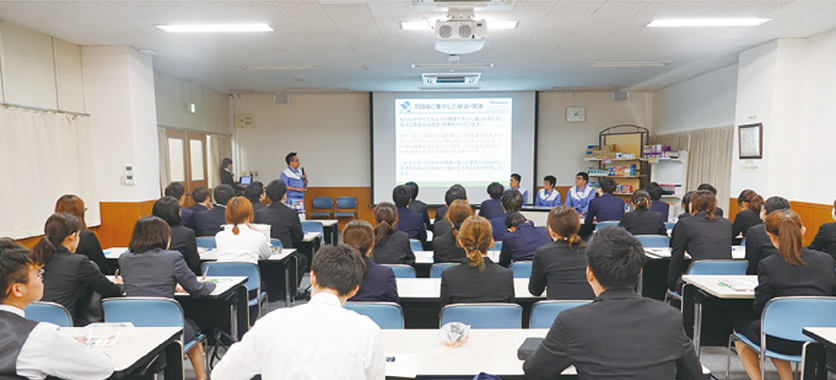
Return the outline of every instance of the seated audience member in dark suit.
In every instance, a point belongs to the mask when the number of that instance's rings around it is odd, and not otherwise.
[[[196,214],[206,211],[212,208],[212,204],[210,195],[210,190],[206,187],[201,186],[194,189],[192,193],[192,197],[195,204],[187,208],[192,213],[186,218],[182,218],[184,226],[196,230]]]
[[[830,223],[826,223],[821,225],[814,239],[808,247],[810,249],[825,252],[836,258],[836,222],[832,222]],[[834,201],[834,211],[832,211],[833,218],[836,219],[836,201]]]
[[[690,216],[690,196],[696,192],[694,191],[690,191],[686,193],[683,196],[681,203],[683,212],[679,215],[678,214],[677,220],[681,220]]]
[[[834,258],[825,253],[808,249],[802,246],[802,236],[805,230],[800,217],[790,209],[782,209],[770,213],[765,222],[765,229],[770,239],[777,247],[777,253],[762,260],[758,268],[758,285],[755,289],[755,297],[753,308],[756,314],[760,315],[769,300],[776,297],[799,296],[832,296],[836,290],[836,273],[834,269]],[[760,371],[758,354],[746,345],[738,341],[736,345],[736,349],[749,376],[754,379],[760,378]],[[801,355],[803,343],[783,339],[767,335],[766,345],[769,350],[788,355]],[[735,331],[743,334],[757,345],[761,343],[761,320],[742,320],[735,323]],[[793,371],[790,362],[773,358],[772,360],[782,380],[793,380]]]
[[[42,298],[44,287],[41,277],[42,273],[40,265],[34,261],[29,251],[8,238],[0,238],[0,288],[4,290],[0,294],[0,357],[0,379],[27,379],[60,378],[70,380],[105,379],[113,374],[113,363],[108,355],[100,351],[90,349],[53,324],[26,319],[24,311],[29,304]]]
[[[514,290],[513,273],[510,269],[504,268],[493,262],[487,256],[487,251],[493,244],[490,222],[484,218],[476,216],[471,216],[466,219],[462,225],[457,237],[458,243],[467,253],[468,261],[442,271],[441,278],[440,303],[442,307],[448,304],[457,303],[503,302],[513,302],[514,296]]]
[[[225,185],[219,185],[213,191],[215,205],[210,209],[204,212],[195,214],[195,232],[197,236],[214,236],[222,230],[222,225],[226,223],[225,219],[226,205],[231,198],[235,196],[235,191],[231,186]]]
[[[617,185],[613,179],[608,177],[605,177],[600,180],[600,186],[601,196],[590,201],[588,211],[586,215],[584,224],[587,226],[592,226],[594,221],[600,222],[609,221],[619,221],[623,215],[624,211],[624,201],[613,195]]]
[[[181,220],[188,220],[191,216],[193,212],[191,209],[183,207],[183,205],[185,202],[185,187],[181,183],[177,182],[172,182],[164,189],[164,197],[170,197],[174,198],[178,200],[180,206],[180,210]]]
[[[536,227],[519,212],[508,214],[510,215],[506,218],[505,225],[507,231],[504,238],[499,258],[500,265],[507,268],[512,262],[523,261],[532,261],[536,250],[541,247],[551,242],[545,227]]]
[[[448,189],[445,194],[445,205],[437,209],[435,215],[433,232],[435,237],[441,235],[448,233],[452,229],[452,225],[446,220],[444,218],[449,207],[454,200],[461,199],[468,200],[466,189],[462,186],[458,184],[455,184]]]
[[[711,192],[716,198],[717,195],[717,189],[713,186],[712,185],[707,183],[704,183],[699,185],[697,191],[702,191],[702,190]],[[717,217],[724,217],[724,212],[722,208],[716,207],[714,212]]]
[[[746,238],[746,234],[751,227],[756,225],[762,223],[760,216],[761,209],[764,202],[763,198],[752,190],[746,189],[741,192],[737,200],[738,204],[741,209],[735,216],[732,226],[732,236],[735,238],[742,235],[742,238]]]
[[[774,245],[769,237],[765,228],[765,224],[763,223],[750,227],[746,234],[747,238],[746,241],[745,254],[748,264],[746,273],[749,275],[754,275],[758,274],[758,268],[760,261],[767,257],[777,253],[777,249]],[[765,201],[760,214],[761,219],[765,221],[768,215],[776,211],[786,209],[790,209],[790,205],[789,201],[782,197],[774,196],[769,198]]]
[[[75,195],[67,194],[60,197],[56,203],[54,212],[64,212],[75,216],[80,220],[82,227],[80,234],[80,241],[75,253],[86,256],[91,261],[97,265],[100,271],[104,274],[113,274],[115,269],[110,267],[104,255],[103,251],[95,233],[86,229],[85,214],[86,208],[82,199]]]
[[[504,186],[497,182],[493,182],[487,186],[487,191],[489,198],[481,203],[480,207],[479,216],[483,217],[489,220],[505,214],[501,201],[502,194],[504,193]]]
[[[427,239],[427,233],[422,216],[418,213],[407,208],[411,198],[410,190],[405,185],[399,185],[394,188],[392,194],[393,200],[397,208],[398,216],[398,221],[397,226],[398,230],[405,232],[409,235],[410,239],[416,239],[424,243]]]
[[[668,288],[673,291],[678,291],[680,286],[680,275],[685,272],[684,255],[687,251],[693,261],[711,259],[732,259],[731,250],[731,224],[727,219],[715,216],[716,199],[712,192],[706,191],[698,191],[690,196],[690,204],[692,216],[681,220],[674,226],[674,237],[671,241],[671,258],[668,274]]]
[[[633,235],[662,235],[667,236],[667,231],[665,227],[664,220],[660,214],[649,210],[647,205],[651,204],[650,195],[645,190],[638,190],[633,193],[631,200],[634,210],[633,212],[625,212],[618,226],[624,228]]]
[[[119,257],[119,265],[123,276],[126,295],[130,297],[160,297],[173,299],[178,284],[195,299],[209,296],[216,286],[213,282],[201,282],[188,267],[181,254],[167,249],[170,236],[170,228],[166,222],[156,216],[147,216],[139,219],[135,224],[129,245],[129,251]],[[197,379],[206,380],[207,376],[205,368],[202,342],[197,342],[195,348],[186,353],[194,368]],[[187,343],[199,334],[199,327],[190,318],[186,317],[184,327],[184,338]]]
[[[670,208],[669,204],[661,200],[661,198],[664,194],[664,189],[655,182],[651,182],[651,183],[648,187],[647,191],[649,194],[651,202],[648,208],[651,211],[659,213],[663,218],[664,221],[667,221],[669,217]]]
[[[449,207],[448,211],[445,215],[445,219],[454,227],[450,232],[435,237],[432,242],[433,250],[433,259],[435,263],[450,263],[448,262],[460,263],[467,260],[467,255],[464,249],[457,244],[457,239],[461,225],[467,218],[473,215],[473,211],[467,201],[463,200],[455,200]]]
[[[510,213],[520,212],[523,202],[522,194],[518,191],[513,189],[508,189],[502,194],[501,201],[505,213],[501,215],[489,220],[492,228],[493,239],[497,241],[502,241],[506,232],[505,225],[505,220]]]
[[[355,220],[347,224],[342,234],[343,243],[357,249],[357,253],[363,258],[366,268],[364,279],[358,291],[349,301],[388,302],[399,302],[395,274],[391,268],[377,264],[371,258],[374,241],[374,230],[367,221]]]
[[[246,186],[244,190],[243,195],[251,202],[254,213],[262,209],[267,206],[263,202],[266,196],[263,184],[259,181],[255,181]]]
[[[177,200],[171,197],[162,197],[154,205],[152,211],[152,215],[160,218],[166,222],[170,227],[171,231],[171,238],[169,250],[180,252],[190,270],[196,275],[202,275],[200,265],[201,265],[200,258],[197,248],[196,239],[194,231],[182,225],[179,203]]]
[[[586,246],[578,235],[580,223],[577,211],[572,206],[556,206],[549,212],[547,224],[548,234],[553,242],[539,248],[535,251],[528,288],[532,294],[542,294],[543,290],[547,288],[547,299],[564,299],[571,300],[594,299],[595,295],[586,279]]]
[[[644,251],[640,243],[624,229],[612,226],[597,231],[586,252],[588,264],[586,276],[597,298],[594,302],[564,311],[558,315],[543,342],[525,361],[523,368],[527,380],[555,380],[566,367],[574,365],[580,379],[671,379],[690,380],[703,378],[702,368],[691,341],[685,333],[681,314],[678,310],[655,300],[641,297],[635,290],[645,259]]]
[[[397,230],[398,216],[397,210],[394,204],[387,202],[382,202],[375,207],[374,214],[376,224],[375,229],[375,240],[372,257],[375,262],[379,264],[403,264],[412,265],[415,261],[415,255],[411,249],[411,245],[407,233]]]
[[[43,265],[44,273],[43,277],[44,289],[43,300],[57,303],[65,307],[73,316],[73,321],[78,325],[84,325],[90,322],[87,317],[88,313],[86,302],[79,302],[89,289],[98,293],[104,298],[122,296],[122,290],[118,285],[108,280],[86,256],[74,253],[80,241],[79,235],[83,227],[81,223],[77,217],[68,213],[58,212],[49,217],[45,226],[44,237],[33,247],[33,256],[39,265]]]
[[[271,226],[270,233],[271,238],[280,240],[284,248],[298,248],[302,242],[304,236],[298,212],[285,205],[287,189],[287,186],[280,180],[273,180],[266,186],[266,195],[273,202],[255,213],[255,223],[260,224],[267,224]],[[298,251],[291,254],[296,258],[298,271],[297,284],[301,281],[302,276],[308,266],[308,258],[302,253]]]
[[[410,181],[404,185],[409,189],[411,196],[411,200],[408,206],[409,209],[416,212],[421,215],[425,226],[428,230],[432,227],[429,218],[427,205],[423,202],[417,199],[418,194],[419,190],[417,183]]]

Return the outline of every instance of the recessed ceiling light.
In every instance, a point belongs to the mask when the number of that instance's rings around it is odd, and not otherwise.
[[[270,32],[274,30],[269,25],[262,23],[257,24],[193,24],[189,25],[183,24],[159,25],[154,25],[158,28],[169,33],[207,33],[230,32]]]
[[[313,64],[255,64],[253,65],[246,65],[240,66],[241,69],[248,70],[315,70],[319,68],[319,67]]]
[[[462,63],[458,64],[444,63],[439,64],[427,63],[423,63],[421,64],[412,64],[411,67],[415,69],[423,69],[430,68],[434,69],[445,68],[462,68],[487,69],[495,67],[493,63]]]
[[[718,19],[660,19],[654,20],[647,25],[647,27],[720,27],[743,26],[754,26],[761,25],[772,20],[770,19],[748,18],[722,18]]]
[[[436,20],[421,20],[423,21],[411,22],[400,22],[402,30],[433,30]],[[503,21],[486,19],[485,21],[489,30],[508,30],[515,29],[518,25],[519,21]]]
[[[609,68],[650,67],[662,67],[670,65],[673,62],[661,61],[636,61],[632,62],[590,62],[587,67],[594,68]]]

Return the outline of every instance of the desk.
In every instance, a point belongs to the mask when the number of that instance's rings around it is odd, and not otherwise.
[[[325,235],[325,244],[337,245],[339,240],[338,237],[338,220],[330,219],[313,219],[309,221],[316,221],[322,224]]]
[[[816,341],[814,342],[809,342],[804,345],[801,379],[808,380],[826,380],[828,371],[836,373],[836,328],[810,327],[805,327],[802,332]]]
[[[662,247],[660,248],[646,248],[645,250],[646,256],[650,259],[654,259],[671,258],[671,247]],[[745,247],[741,246],[732,246],[732,260],[745,260]],[[692,258],[686,252],[684,256],[688,259]]]
[[[396,278],[398,293],[401,300],[428,300],[438,302],[440,295],[440,278]],[[515,300],[537,300],[545,298],[543,295],[532,295],[528,289],[528,284],[529,280],[525,278],[514,278]]]
[[[182,328],[176,327],[137,327],[132,329],[123,329],[120,333],[118,340],[114,345],[107,347],[97,347],[92,350],[105,352],[110,357],[114,367],[113,379],[126,379],[133,378],[138,375],[137,371],[142,371],[155,357],[164,352],[166,363],[163,373],[165,379],[184,379],[183,364],[183,355],[181,339],[182,333]],[[84,328],[60,328],[60,332],[70,336],[75,336],[80,334]]]
[[[198,248],[198,252],[200,256],[200,260],[204,262],[209,261],[217,261],[217,248]],[[265,260],[269,261],[282,261],[297,250],[294,248],[286,248],[279,251],[274,249],[272,256]]]
[[[433,257],[433,251],[414,251],[415,257],[416,259],[415,264],[430,265],[434,264]],[[487,256],[497,264],[499,260],[500,251],[490,250]]]
[[[697,354],[699,355],[702,330],[702,323],[703,301],[706,296],[724,300],[754,300],[754,287],[758,284],[757,276],[749,276],[741,275],[735,276],[723,275],[719,276],[713,275],[685,275],[681,276],[684,282],[682,293],[682,311],[686,332],[692,331],[692,337]],[[734,290],[738,287],[742,290]],[[693,320],[689,319],[693,315]]]

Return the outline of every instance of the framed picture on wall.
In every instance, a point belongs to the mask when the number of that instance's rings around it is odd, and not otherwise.
[[[738,127],[739,133],[739,159],[761,159],[763,155],[763,128],[762,123],[743,125]]]

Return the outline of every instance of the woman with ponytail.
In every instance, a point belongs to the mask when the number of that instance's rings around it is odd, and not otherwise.
[[[537,295],[542,294],[543,290],[547,288],[547,299],[594,299],[595,295],[586,278],[586,246],[578,235],[580,224],[578,214],[574,208],[567,206],[558,206],[550,210],[547,221],[547,231],[553,242],[540,248],[535,251],[529,283],[529,293]]]
[[[760,212],[764,202],[764,199],[754,191],[750,189],[746,189],[741,192],[737,200],[737,202],[741,209],[735,216],[732,226],[732,236],[736,238],[739,236],[745,239],[748,229],[761,223]]]
[[[470,216],[462,224],[457,235],[457,244],[465,250],[468,260],[454,267],[445,269],[441,274],[440,302],[442,307],[452,303],[508,302],[513,302],[514,296],[514,290],[513,271],[502,267],[487,257],[487,251],[494,244],[491,223],[484,217]]]
[[[769,300],[776,297],[795,296],[833,296],[836,285],[836,276],[833,257],[825,253],[811,250],[802,246],[802,239],[805,229],[799,216],[789,209],[782,209],[770,213],[765,222],[765,229],[772,243],[777,249],[777,253],[761,260],[758,269],[758,285],[755,289],[755,297],[753,308],[756,314],[760,315]],[[736,348],[745,369],[751,379],[760,379],[760,372],[758,354],[742,343],[736,341]],[[789,355],[801,355],[803,342],[785,340],[767,335],[767,347],[773,351]],[[735,323],[734,330],[744,335],[756,344],[760,344],[761,320],[743,320]],[[793,372],[789,362],[772,358],[782,380],[793,380]]]
[[[442,263],[449,262],[460,263],[467,259],[467,255],[464,249],[457,245],[457,238],[462,224],[466,219],[474,214],[470,206],[466,200],[455,200],[450,205],[447,212],[444,217],[452,226],[452,230],[445,234],[435,237],[432,242],[433,250],[433,261],[436,263]]]
[[[80,234],[80,241],[75,253],[85,255],[98,266],[101,272],[105,274],[113,274],[113,270],[108,263],[105,257],[99,241],[95,233],[87,229],[85,218],[86,207],[83,200],[77,196],[72,194],[67,194],[60,197],[55,204],[54,212],[64,212],[75,216],[81,221],[82,227]]]
[[[377,224],[374,229],[375,241],[374,240],[373,258],[376,263],[381,264],[402,264],[411,265],[415,263],[415,256],[411,249],[408,233],[397,230],[398,213],[394,203],[384,202],[377,205],[374,210],[374,219]]]
[[[648,210],[652,201],[649,192],[642,190],[637,190],[632,195],[631,202],[635,211],[625,213],[620,221],[618,226],[624,228],[633,235],[668,235],[664,224],[665,218],[659,213]]]
[[[90,322],[87,319],[88,313],[86,309],[87,303],[78,301],[87,293],[89,298],[88,289],[98,293],[103,297],[117,297],[122,295],[122,289],[104,276],[96,265],[84,255],[75,254],[80,240],[80,234],[83,226],[80,220],[75,216],[67,213],[59,212],[49,217],[45,225],[45,236],[33,247],[33,253],[35,260],[39,265],[43,265],[44,273],[43,279],[44,287],[43,301],[55,302],[62,305],[73,315],[73,319],[77,325],[84,325]]]
[[[218,261],[225,262],[249,262],[257,264],[259,259],[267,259],[272,255],[269,236],[252,225],[253,217],[253,210],[251,202],[243,196],[238,196],[231,199],[226,206],[225,216],[227,225],[222,226],[223,230],[217,233],[215,237],[217,248]]]

